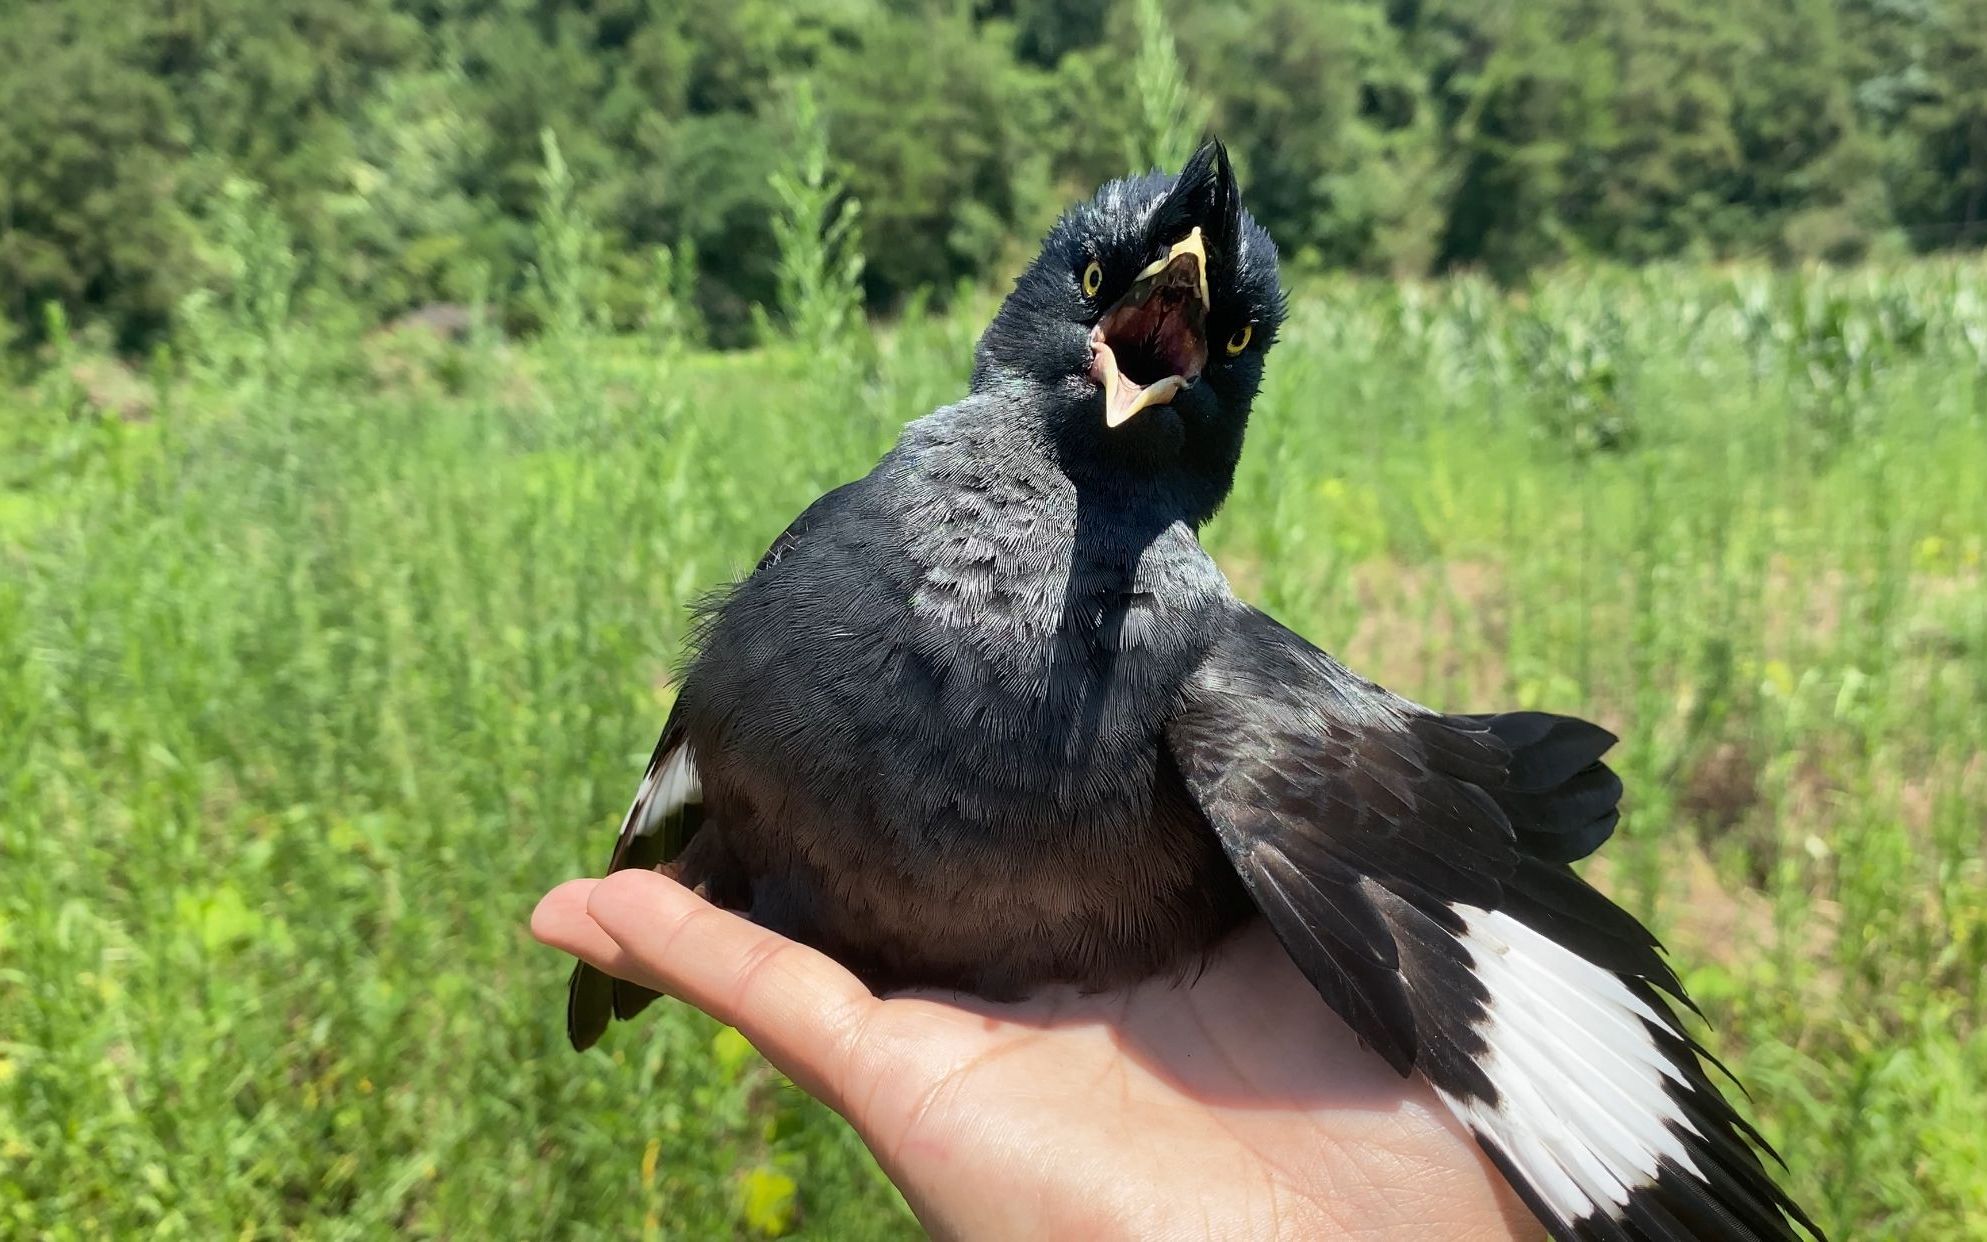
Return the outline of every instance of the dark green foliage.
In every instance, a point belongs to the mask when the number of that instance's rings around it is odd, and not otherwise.
[[[1843,24],[1856,104],[1865,126],[1881,136],[1884,172],[1896,221],[1918,249],[1978,244],[1987,239],[1987,0],[1857,0],[1843,5]]]
[[[376,323],[423,304],[488,292],[513,330],[539,326],[529,297],[543,130],[557,134],[584,212],[600,229],[609,269],[596,295],[607,323],[628,328],[641,318],[650,251],[692,243],[699,265],[695,302],[714,343],[741,345],[773,293],[770,178],[793,145],[784,118],[797,81],[815,80],[839,176],[860,201],[873,239],[865,289],[872,308],[1002,275],[1061,199],[1116,173],[1162,129],[1197,129],[1205,115],[1237,151],[1258,215],[1304,264],[1409,273],[1475,266],[1509,282],[1565,258],[1651,259],[1680,255],[1851,258],[1875,248],[1973,246],[1987,236],[1987,0],[1530,0],[1162,0],[1189,94],[1159,110],[1133,0],[742,0],[710,5],[651,0],[16,0],[0,12],[0,315],[31,345],[50,299],[133,349],[161,335],[191,291],[225,285],[205,256],[218,196],[234,180],[259,184],[295,240],[301,285]]]
[[[1029,188],[1028,174],[1043,171],[1042,127],[1030,122],[1035,102],[1021,90],[1004,49],[962,18],[878,17],[850,45],[832,50],[821,67],[824,106],[832,149],[848,167],[851,190],[863,204],[869,246],[868,288],[872,301],[888,301],[927,284],[948,288],[958,279],[988,273],[1010,237]]]
[[[1448,200],[1444,144],[1422,73],[1412,64],[1399,30],[1388,23],[1379,5],[1341,0],[1268,0],[1197,11],[1182,30],[1195,82],[1216,84],[1214,124],[1235,149],[1251,208],[1293,257],[1332,265],[1426,270]]]
[[[95,309],[140,334],[161,325],[191,278],[193,231],[176,201],[188,171],[186,135],[169,121],[171,87],[165,76],[151,72],[130,31],[86,32],[85,25],[59,5],[14,6],[0,22],[0,187],[0,313],[22,327],[39,322],[43,302]]]

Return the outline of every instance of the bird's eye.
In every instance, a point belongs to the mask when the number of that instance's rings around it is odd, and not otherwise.
[[[1239,355],[1246,349],[1253,337],[1253,323],[1244,325],[1239,329],[1226,341],[1225,348],[1227,355],[1231,357]]]
[[[1099,262],[1091,261],[1082,273],[1082,287],[1085,297],[1094,297],[1100,291],[1103,281],[1103,271]]]

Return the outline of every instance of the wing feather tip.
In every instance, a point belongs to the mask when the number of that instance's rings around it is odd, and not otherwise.
[[[567,1013],[567,1035],[573,1050],[584,1053],[597,1043],[607,1029],[612,1009],[612,983],[609,977],[586,963],[580,963],[574,967],[569,979]]]

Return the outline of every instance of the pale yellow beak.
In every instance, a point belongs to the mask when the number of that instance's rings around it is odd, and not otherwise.
[[[1123,375],[1117,367],[1114,356],[1107,349],[1099,358],[1106,395],[1106,425],[1111,428],[1118,428],[1146,408],[1170,403],[1173,397],[1187,385],[1185,379],[1179,375],[1168,376],[1142,387]]]
[[[1137,281],[1142,282],[1151,280],[1167,272],[1184,256],[1191,256],[1194,261],[1192,274],[1203,311],[1211,309],[1211,299],[1207,277],[1207,256],[1201,228],[1195,226],[1185,238],[1171,247],[1167,255],[1156,261],[1140,272]]]

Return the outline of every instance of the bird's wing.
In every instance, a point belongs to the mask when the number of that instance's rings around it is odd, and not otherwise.
[[[633,800],[623,819],[607,869],[609,873],[630,868],[653,869],[676,859],[689,844],[704,821],[702,784],[695,755],[678,709],[673,707]],[[611,1018],[629,1019],[657,997],[657,993],[627,981],[614,979],[581,962],[570,977],[567,1014],[569,1040],[576,1049],[584,1050],[598,1040]],[[816,500],[777,537],[755,565],[754,576],[776,571],[785,557],[795,549],[811,527],[849,498],[854,483],[839,486]]]
[[[1587,722],[1532,712],[1473,717],[1437,715],[1365,681],[1260,612],[1241,606],[1190,683],[1166,737],[1177,766],[1256,903],[1305,975],[1364,1041],[1401,1073],[1422,1072],[1556,1239],[1793,1239],[1792,1221],[1820,1233],[1770,1177],[1753,1146],[1770,1151],[1719,1093],[1665,995],[1689,1004],[1649,933],[1566,866],[1596,848],[1614,828],[1620,782],[1599,760],[1615,738]]]
[[[702,789],[693,751],[674,709],[653,753],[643,779],[623,821],[607,869],[609,873],[630,868],[652,869],[678,856],[703,820]],[[567,1015],[568,1038],[575,1049],[585,1051],[600,1038],[612,1018],[629,1019],[657,997],[655,992],[625,980],[616,979],[583,962],[575,966],[569,981]]]

